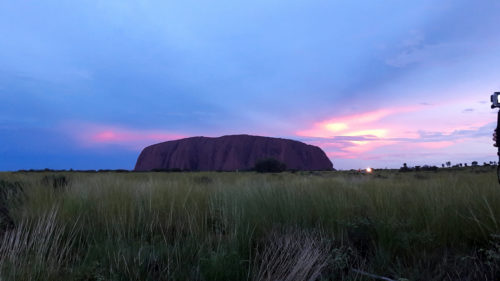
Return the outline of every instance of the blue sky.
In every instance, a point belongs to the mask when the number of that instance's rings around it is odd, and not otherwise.
[[[108,168],[132,168],[142,147],[156,142],[198,135],[213,136],[244,133],[296,139],[322,147],[337,168],[398,167],[404,162],[415,165],[497,160],[490,136],[496,121],[495,111],[489,108],[489,94],[500,89],[500,29],[498,21],[499,1],[174,1],[112,1],[2,1],[0,7],[0,170],[39,168],[93,169]]]

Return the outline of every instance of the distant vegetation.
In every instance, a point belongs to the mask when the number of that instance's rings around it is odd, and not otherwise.
[[[372,280],[369,275],[395,280],[500,280],[500,190],[493,167],[477,167],[442,169],[435,171],[415,171],[411,166],[412,172],[403,173],[396,170],[376,170],[371,174],[354,171],[337,172],[253,173],[132,173],[30,172],[0,173],[0,280],[65,280],[155,280],[198,281],[355,280]]]
[[[398,170],[401,172],[420,171],[437,171],[440,167],[427,165],[420,166],[408,167],[406,163],[404,163],[402,167]],[[446,161],[448,162],[441,164],[441,168],[457,168],[468,167],[468,163],[461,163],[453,164],[449,161]],[[484,162],[482,166],[485,167],[496,166],[498,162],[492,161],[488,162]],[[479,165],[477,161],[472,161],[471,163],[471,167],[479,167]]]

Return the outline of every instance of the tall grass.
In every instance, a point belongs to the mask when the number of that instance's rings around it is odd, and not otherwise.
[[[465,170],[412,173],[379,171],[372,175],[343,172],[261,174],[247,173],[64,173],[0,173],[0,180],[22,185],[22,200],[8,200],[4,203],[15,226],[0,233],[0,280],[267,280],[366,280],[358,272],[368,272],[395,279],[406,278],[413,280],[495,280],[500,277],[500,252],[495,234],[500,234],[500,188],[495,181],[493,170]]]
[[[57,212],[56,206],[41,215],[35,220],[31,220],[27,218],[20,221],[16,227],[3,233],[0,242],[0,272],[2,279],[11,280],[46,280],[57,277],[59,272],[63,267],[71,262],[73,246],[76,239],[76,233],[74,228],[66,229],[65,225],[57,224],[56,220]]]

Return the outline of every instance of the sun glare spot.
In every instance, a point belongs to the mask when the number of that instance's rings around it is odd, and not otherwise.
[[[369,167],[367,168],[366,169],[367,174],[368,173],[372,173],[373,171],[373,169]]]
[[[325,126],[327,130],[334,132],[336,132],[344,130],[348,128],[348,125],[344,123],[327,123]]]

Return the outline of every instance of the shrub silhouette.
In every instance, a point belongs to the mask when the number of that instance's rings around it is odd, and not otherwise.
[[[410,167],[409,169],[406,163],[405,164],[404,162],[403,167],[402,167],[398,170],[401,172],[407,172],[411,171]]]
[[[269,158],[267,159],[259,160],[255,165],[254,170],[260,173],[271,173],[282,172],[286,170],[286,164],[283,163],[273,158]]]
[[[437,166],[433,166],[425,165],[421,168],[421,170],[426,171],[433,171],[437,172],[438,171],[438,167]]]

